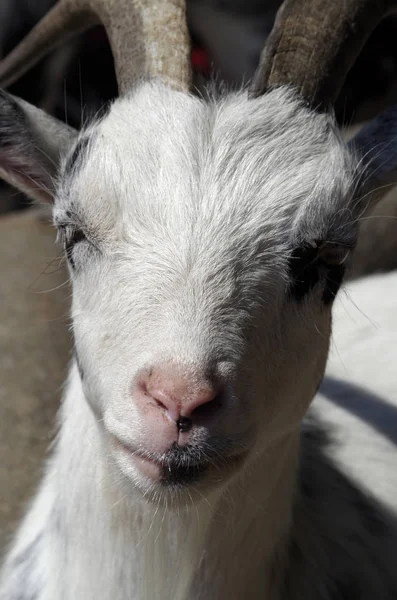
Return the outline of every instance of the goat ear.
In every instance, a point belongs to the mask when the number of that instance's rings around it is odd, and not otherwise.
[[[67,152],[76,136],[77,132],[61,122],[51,117],[39,109],[18,98],[12,96],[0,89],[0,177],[33,199],[40,201],[52,202],[54,193],[54,181],[60,159]]]
[[[390,190],[397,182],[397,105],[394,105],[378,117],[364,126],[349,142],[349,146],[360,160],[360,166],[363,170],[362,183],[359,190],[362,200],[361,207],[365,212],[372,209]]]

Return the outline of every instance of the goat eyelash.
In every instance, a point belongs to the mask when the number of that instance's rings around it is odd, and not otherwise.
[[[62,225],[58,225],[58,232],[57,241],[63,248],[71,266],[73,269],[75,266],[75,262],[73,256],[73,250],[76,245],[77,244],[84,241],[89,241],[83,230],[75,226],[67,224]]]
[[[58,225],[57,243],[61,245],[66,251],[77,243],[87,239],[87,237],[83,230],[75,226],[67,224]]]
[[[295,249],[292,255],[293,261],[298,260],[304,264],[308,265],[312,265],[320,263],[326,267],[332,267],[339,266],[345,263],[351,253],[352,247],[345,244],[334,242],[312,241]]]
[[[87,239],[85,235],[82,230],[76,229],[73,233],[71,237],[65,242],[65,250],[69,258],[73,248],[76,244]]]
[[[349,257],[351,251],[351,247],[344,245],[336,243],[331,243],[327,242],[322,244],[318,248],[318,258],[321,262],[327,266],[334,267],[343,265]]]

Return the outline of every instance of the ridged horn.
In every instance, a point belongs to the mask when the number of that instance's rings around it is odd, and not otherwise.
[[[116,73],[120,95],[127,93],[140,78],[157,78],[175,89],[189,91],[191,83],[190,43],[186,20],[186,9],[184,0],[60,0],[26,37],[0,64],[0,86],[8,87],[50,51],[73,35],[81,32],[97,24],[103,24],[107,32],[114,57]]]
[[[334,104],[349,71],[365,43],[378,24],[387,16],[397,10],[397,0],[285,0],[278,12],[274,26],[262,53],[260,63],[252,82],[251,93],[255,96],[262,94],[269,89],[284,85],[294,86],[311,107],[326,110]]]

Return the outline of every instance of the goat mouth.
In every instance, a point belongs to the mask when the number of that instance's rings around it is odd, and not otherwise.
[[[205,478],[213,483],[222,481],[242,463],[246,457],[247,452],[241,452],[237,454],[231,452],[225,453],[221,453],[215,448],[212,450],[207,446],[204,452],[200,445],[193,445],[179,446],[175,443],[166,454],[162,456],[159,462],[161,470],[161,484],[166,487],[173,488],[181,488],[198,483]]]
[[[150,479],[159,483],[167,487],[181,487],[198,482],[206,473],[211,463],[209,460],[199,460],[190,449],[174,444],[169,451],[159,456],[153,456],[136,451],[120,442],[123,453],[128,454],[141,473]]]
[[[196,456],[198,450],[189,446],[183,447],[174,444],[168,452],[160,458],[161,483],[166,486],[178,487],[196,483],[206,475],[211,465],[211,461],[207,458],[201,459]]]
[[[222,480],[227,472],[233,470],[244,460],[246,453],[220,456],[219,452],[212,452],[207,448],[205,452],[197,445],[190,445],[180,446],[175,442],[168,451],[161,455],[152,455],[138,451],[117,440],[117,446],[122,449],[123,453],[128,455],[142,474],[151,480],[157,482],[167,488],[183,488],[198,483],[211,473],[214,480]]]

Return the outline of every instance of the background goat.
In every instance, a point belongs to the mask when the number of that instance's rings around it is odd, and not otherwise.
[[[178,2],[122,4],[102,2],[61,3],[14,55],[22,64],[37,43],[43,47],[63,31],[84,26],[77,16],[103,18],[109,30],[122,96],[104,117],[79,135],[18,99],[1,95],[1,169],[5,179],[39,199],[55,199],[54,218],[68,259],[73,286],[73,324],[76,352],[62,409],[60,434],[41,489],[19,532],[4,569],[0,598],[77,598],[286,598],[393,597],[397,590],[393,556],[396,542],[395,524],[386,509],[359,489],[328,457],[320,428],[300,423],[323,376],[328,350],[332,304],[357,235],[357,221],[368,206],[369,194],[394,178],[395,153],[379,156],[366,146],[391,142],[394,110],[361,132],[354,142],[361,154],[359,164],[343,144],[331,116],[326,113],[368,31],[383,14],[376,3],[345,2],[343,7],[318,2],[285,3],[269,41],[251,91],[200,100],[186,93],[190,88],[189,56],[183,6]],[[318,29],[307,34],[306,22],[315,15]],[[136,48],[131,47],[131,30],[137,35]],[[356,32],[352,39],[343,37],[345,30]]]

